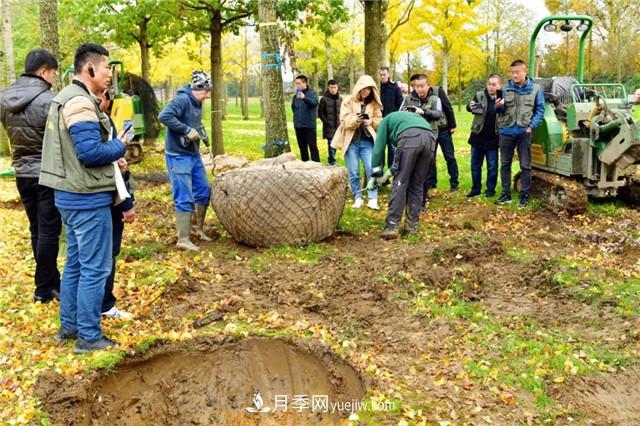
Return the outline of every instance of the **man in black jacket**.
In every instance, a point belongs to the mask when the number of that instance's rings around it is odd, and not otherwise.
[[[498,144],[499,140],[496,121],[496,100],[497,91],[501,89],[502,79],[499,74],[491,74],[488,79],[485,90],[477,92],[473,99],[467,106],[467,110],[473,114],[473,119],[469,141],[471,148],[471,163],[472,185],[471,191],[465,196],[469,198],[481,195],[482,179],[482,168],[485,157],[487,164],[487,175],[485,197],[494,197],[497,182],[498,170]]]
[[[443,117],[437,122],[437,130],[435,130],[437,138],[437,144],[441,149],[444,157],[447,164],[447,168],[450,179],[450,187],[451,191],[457,191],[459,186],[459,175],[457,162],[456,160],[452,136],[456,130],[456,121],[453,109],[445,91],[441,87],[435,86],[429,86],[427,81],[427,98],[434,96],[440,100]],[[431,168],[426,185],[427,189],[437,187],[437,168],[435,166]]]
[[[331,147],[331,142],[340,123],[340,110],[342,99],[339,94],[339,90],[337,82],[332,79],[327,84],[328,88],[324,95],[320,99],[318,111],[318,116],[323,124],[323,138],[327,140],[328,146],[328,161],[329,165],[333,165],[336,163],[335,156],[336,150]]]
[[[383,108],[382,112],[384,117],[391,113],[399,110],[403,102],[403,96],[400,88],[397,83],[390,80],[390,71],[388,67],[384,66],[378,69],[380,84],[380,95]],[[388,160],[387,164],[392,165],[394,160],[395,149],[391,143],[388,143],[387,147],[388,155]]]
[[[36,262],[34,302],[46,303],[54,299],[59,299],[60,276],[57,266],[58,243],[61,230],[61,217],[54,203],[54,190],[38,184],[41,165],[43,138],[50,104],[55,94],[50,89],[57,76],[58,63],[55,57],[45,49],[35,49],[28,53],[25,62],[25,72],[17,81],[0,93],[0,120],[7,131],[12,149],[12,164],[16,171],[16,185],[29,220],[32,250]]]
[[[308,78],[304,75],[298,75],[295,79],[296,92],[292,100],[291,106],[294,116],[294,127],[302,161],[309,161],[309,154],[312,161],[320,162],[319,152],[317,146],[316,125],[317,117],[318,95],[308,85]]]

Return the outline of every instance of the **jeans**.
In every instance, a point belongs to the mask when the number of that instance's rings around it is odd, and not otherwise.
[[[62,224],[59,212],[54,203],[54,190],[38,184],[38,178],[28,178],[16,177],[16,185],[29,220],[30,226],[32,252],[36,263],[35,278],[35,296],[46,299],[51,297],[51,290],[60,290],[60,275],[57,265],[57,259],[60,233]]]
[[[295,130],[297,141],[300,151],[302,161],[309,161],[309,152],[311,156],[311,160],[316,162],[320,162],[319,151],[318,152],[316,129],[314,128],[295,128]]]
[[[451,131],[447,128],[439,130],[437,137],[437,145],[439,145],[441,149],[447,165],[448,173],[450,177],[450,188],[457,188],[459,185],[459,174],[457,162],[455,157],[454,146]],[[431,187],[437,187],[437,169],[435,165],[435,156],[434,158],[434,165],[431,169],[425,185],[425,193]]]
[[[497,182],[498,170],[498,151],[485,149],[473,146],[471,146],[471,164],[472,186],[471,192],[479,194],[481,193],[482,181],[482,168],[485,157],[487,163],[486,196],[494,196]]]
[[[345,154],[345,160],[348,171],[351,190],[356,199],[362,198],[360,178],[360,166],[359,162],[361,159],[364,166],[367,181],[370,179],[372,166],[371,166],[373,147],[372,141],[362,140],[360,141],[355,141],[350,144]],[[377,199],[377,189],[375,190],[368,191],[368,199]]]
[[[435,154],[435,138],[432,132],[425,129],[411,128],[401,133],[397,139],[397,148],[393,166],[394,176],[389,204],[388,215],[386,221],[387,227],[396,228],[399,224],[406,206],[406,215],[405,228],[417,229],[418,225],[424,183]]]
[[[62,327],[70,331],[77,331],[79,338],[91,342],[102,338],[102,332],[100,327],[101,309],[105,288],[106,280],[112,270],[112,222],[110,206],[105,206],[87,210],[81,210],[59,209],[66,227],[68,249],[66,262],[61,283],[60,320]]]
[[[521,180],[522,188],[520,198],[527,198],[531,185],[531,134],[525,132],[518,136],[512,136],[500,135],[499,137],[501,164],[501,171],[500,169],[502,188],[502,195],[511,196],[511,168],[514,152],[517,148],[521,172]]]
[[[118,206],[111,206],[112,232],[112,268],[110,274],[107,278],[101,311],[103,313],[108,311],[115,306],[117,300],[113,293],[116,265],[116,258],[120,253],[123,231],[124,229],[123,214]]]
[[[176,212],[195,212],[195,203],[207,206],[210,200],[211,190],[210,184],[203,164],[200,155],[166,155],[166,160],[168,171],[169,179],[172,185],[173,197]]]
[[[336,149],[331,147],[331,143],[332,141],[331,139],[327,139],[328,151],[328,161],[329,165],[334,165],[336,162],[335,156],[336,152]]]

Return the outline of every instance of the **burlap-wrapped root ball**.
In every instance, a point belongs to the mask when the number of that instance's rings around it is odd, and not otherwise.
[[[347,194],[348,172],[344,167],[324,166],[318,163],[296,161],[294,155],[289,153],[273,159],[257,161],[246,167],[238,168],[221,173],[214,178],[212,189],[212,205],[221,223],[236,241],[255,247],[264,247],[288,245],[303,245],[322,240],[333,235],[343,211]]]

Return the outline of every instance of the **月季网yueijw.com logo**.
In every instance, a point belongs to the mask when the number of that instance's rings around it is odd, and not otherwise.
[[[264,405],[264,401],[259,390],[255,390],[253,398],[253,406],[244,408],[250,413],[303,412],[308,411],[314,413],[326,413],[347,412],[352,413],[361,410],[368,409],[380,411],[394,411],[394,402],[381,402],[375,401],[367,402],[359,400],[339,401],[331,401],[328,395],[316,395],[300,394],[294,395],[278,394],[274,396],[274,403],[272,407],[268,407]]]

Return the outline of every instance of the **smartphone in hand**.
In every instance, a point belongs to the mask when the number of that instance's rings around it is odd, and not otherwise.
[[[369,118],[368,114],[364,113],[360,113],[359,116],[361,120],[368,120]]]
[[[133,138],[133,131],[134,121],[132,120],[124,120],[123,130],[121,134],[122,134],[122,142],[126,144],[126,143],[130,142]]]
[[[503,91],[500,89],[499,88],[496,92],[496,99],[502,99],[503,97]]]

